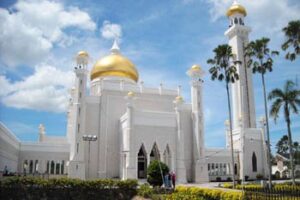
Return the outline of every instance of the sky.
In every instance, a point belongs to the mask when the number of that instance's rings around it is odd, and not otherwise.
[[[232,4],[232,0],[128,0],[112,1],[98,0],[74,1],[26,0],[22,1],[0,0],[0,121],[6,125],[22,141],[36,141],[38,137],[38,127],[40,123],[45,124],[47,135],[66,135],[66,108],[69,96],[69,90],[73,86],[74,78],[73,68],[75,64],[74,57],[79,50],[87,50],[91,57],[90,70],[94,62],[109,53],[114,37],[118,37],[122,54],[129,58],[136,66],[145,85],[151,87],[158,87],[161,82],[165,87],[176,89],[179,84],[183,89],[182,94],[186,102],[190,102],[190,92],[189,79],[185,72],[194,64],[199,64],[206,72],[204,79],[204,88],[205,146],[210,147],[225,147],[225,131],[224,122],[228,116],[224,83],[211,81],[208,71],[210,66],[205,62],[214,56],[212,50],[220,44],[224,44],[229,41],[224,35],[229,23],[225,15],[227,8]],[[300,20],[300,2],[296,0],[238,0],[246,9],[248,14],[245,20],[246,25],[251,27],[250,40],[266,37],[271,38],[270,49],[280,51],[280,55],[274,59],[274,71],[266,75],[267,93],[275,88],[282,88],[285,81],[289,79],[294,80],[298,74],[300,79],[300,58],[293,62],[285,60],[284,55],[280,48],[285,38],[281,30],[290,20]],[[272,150],[281,136],[287,133],[286,125],[281,114],[276,124],[270,118],[270,129]],[[257,74],[253,78],[257,120],[264,112],[261,79]],[[294,141],[300,141],[300,115],[292,115],[292,132]]]

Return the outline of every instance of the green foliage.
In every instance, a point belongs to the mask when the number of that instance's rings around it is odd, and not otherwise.
[[[258,180],[262,180],[264,178],[263,175],[258,173],[256,176],[257,181]]]
[[[225,44],[224,45],[220,45],[216,48],[213,50],[215,54],[214,58],[213,59],[209,59],[208,58],[207,63],[211,65],[211,67],[209,71],[211,75],[212,80],[218,79],[217,80],[221,81],[225,80],[226,83],[233,83],[237,80],[239,79],[238,73],[236,68],[234,64],[231,60],[233,58],[232,49],[229,45]]]
[[[295,20],[297,21],[290,21],[287,26],[282,29],[285,35],[285,41],[282,45],[282,49],[285,51],[289,50],[288,51],[285,57],[287,59],[292,61],[296,59],[296,57],[300,55],[300,20]]]
[[[137,192],[137,180],[126,180],[124,181],[108,179],[102,179],[86,181],[75,179],[62,178],[60,179],[51,179],[47,180],[38,178],[30,177],[11,177],[4,180],[0,182],[0,199],[131,199]]]
[[[148,183],[152,185],[153,186],[161,186],[163,184],[162,175],[163,173],[163,176],[168,173],[169,173],[169,169],[167,165],[157,160],[152,160],[147,169],[147,179]]]
[[[249,59],[247,63],[246,62],[247,66],[252,68],[253,73],[257,73],[257,72],[263,75],[267,72],[271,72],[273,69],[272,70],[273,65],[273,61],[272,56],[277,55],[280,53],[277,51],[272,51],[268,48],[268,44],[270,40],[269,38],[264,38],[263,36],[263,38],[253,41],[250,42],[245,48],[245,57],[248,57]]]
[[[165,199],[172,199],[170,200],[176,199],[174,200],[181,199],[188,199],[203,200],[207,199],[212,200],[237,200],[242,199],[243,195],[244,194],[240,191],[225,191],[218,189],[202,188],[178,186],[173,194],[169,196]]]
[[[222,186],[223,188],[232,189],[233,187],[232,183],[224,183]]]
[[[152,196],[154,193],[153,187],[152,189],[149,185],[150,184],[143,184],[143,186],[142,184],[138,190],[138,195],[144,197],[144,198],[148,198],[152,197]]]

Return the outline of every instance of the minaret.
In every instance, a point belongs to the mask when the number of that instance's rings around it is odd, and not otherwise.
[[[184,133],[182,129],[182,116],[183,104],[184,102],[182,96],[177,96],[174,101],[175,107],[176,119],[177,127],[177,131],[176,150],[176,178],[179,183],[186,183],[187,181],[186,176],[186,172],[184,150]]]
[[[84,127],[83,128],[82,118],[84,111],[84,107],[83,106],[86,94],[87,76],[88,72],[87,68],[89,57],[88,53],[84,51],[79,51],[76,57],[76,65],[74,68],[75,76],[76,74],[75,81],[75,87],[72,91],[72,103],[70,109],[70,115],[68,119],[71,120],[68,124],[68,126],[71,126],[70,129],[69,141],[70,145],[70,161],[71,161],[69,169],[69,174],[73,177],[84,179],[86,178],[85,174],[84,157],[84,145],[82,139]]]
[[[238,81],[231,85],[231,94],[233,113],[233,130],[239,129],[240,125],[240,119],[243,128],[255,128],[256,126],[255,110],[254,101],[253,90],[252,77],[252,73],[251,69],[246,67],[247,59],[244,55],[244,49],[249,41],[248,36],[251,30],[250,27],[246,26],[244,19],[247,14],[245,8],[239,4],[235,0],[234,2],[227,12],[227,16],[229,20],[229,29],[224,34],[229,38],[229,44],[232,48],[232,51],[234,55],[234,60],[239,61],[236,65],[238,71],[239,77]]]
[[[199,65],[193,65],[187,72],[188,76],[190,76],[191,80],[191,97],[192,109],[193,131],[193,157],[194,179],[195,182],[208,182],[208,175],[207,166],[205,158],[204,137],[203,105],[202,98],[202,86],[203,82],[202,77],[204,75],[204,71],[200,67]]]
[[[86,91],[87,73],[88,73],[87,68],[89,57],[88,53],[84,51],[79,51],[76,57],[76,66],[74,69],[75,75],[76,73],[75,86],[76,90],[74,96],[74,103],[80,103],[85,96],[86,95]]]
[[[229,44],[232,48],[233,58],[234,61],[240,61],[235,63],[239,76],[239,80],[232,84],[231,85],[232,116],[233,124],[233,143],[234,149],[238,154],[238,159],[237,163],[239,170],[239,179],[246,180],[246,177],[253,179],[255,179],[257,174],[265,174],[266,157],[264,153],[264,139],[261,128],[256,128],[255,101],[254,103],[252,76],[252,70],[246,66],[247,60],[248,58],[244,56],[244,49],[249,42],[249,35],[251,28],[245,25],[245,18],[247,14],[246,9],[235,1],[234,2],[227,12],[227,16],[229,20],[229,27],[225,34],[229,40]],[[230,136],[228,131],[227,137]],[[226,143],[230,145],[230,142]]]

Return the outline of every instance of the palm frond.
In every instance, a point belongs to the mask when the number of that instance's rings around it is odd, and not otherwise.
[[[279,88],[275,88],[277,89],[274,89],[270,92],[268,96],[268,100],[271,100],[275,98],[282,98],[282,100],[285,96],[284,92],[280,89]]]

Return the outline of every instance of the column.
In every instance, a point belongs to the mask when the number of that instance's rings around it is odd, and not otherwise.
[[[184,135],[182,129],[182,123],[181,114],[183,107],[182,108],[183,103],[183,99],[181,96],[177,96],[174,102],[175,106],[176,117],[177,123],[177,132],[176,159],[176,171],[177,181],[180,183],[185,183],[187,182],[186,177],[186,170],[184,156]]]
[[[132,92],[128,92],[127,96],[125,98],[127,101],[127,107],[126,111],[127,117],[127,124],[126,133],[125,133],[127,136],[126,140],[128,147],[128,152],[127,161],[125,161],[129,164],[126,167],[126,172],[127,176],[126,178],[136,179],[137,177],[137,158],[138,152],[133,151],[131,144],[131,138],[133,122],[132,120],[134,109],[134,99],[135,94]]]

